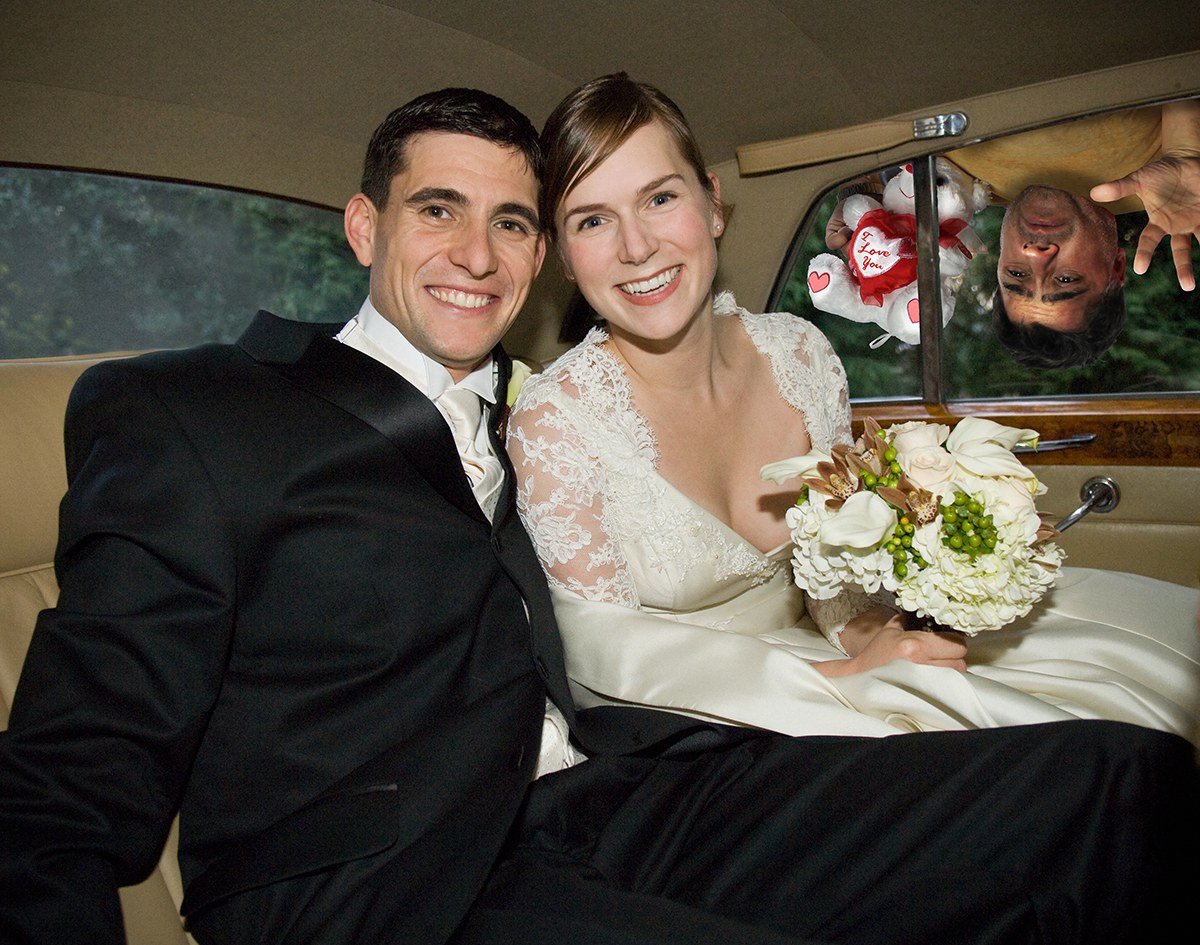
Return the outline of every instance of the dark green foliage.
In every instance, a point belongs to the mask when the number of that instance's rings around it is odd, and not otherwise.
[[[249,194],[129,178],[18,168],[0,168],[0,359],[178,346],[235,339],[259,307],[302,320],[343,320],[354,313],[366,293],[366,270],[359,266],[343,237],[341,213]]]

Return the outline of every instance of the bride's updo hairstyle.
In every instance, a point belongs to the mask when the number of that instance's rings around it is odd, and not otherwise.
[[[679,107],[668,97],[653,86],[631,80],[626,73],[621,72],[591,80],[568,95],[549,116],[542,131],[541,140],[546,162],[540,205],[541,223],[552,240],[556,238],[555,213],[570,190],[621,146],[637,129],[656,121],[666,130],[706,191],[715,199],[712,183],[708,177],[699,146]]]

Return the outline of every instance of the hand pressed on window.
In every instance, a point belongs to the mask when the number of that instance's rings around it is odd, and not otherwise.
[[[1129,195],[1138,195],[1145,207],[1149,221],[1139,237],[1134,263],[1134,272],[1144,274],[1147,270],[1155,249],[1162,239],[1169,236],[1172,254],[1180,286],[1188,292],[1195,288],[1191,243],[1193,235],[1200,243],[1200,99],[1164,105],[1162,111],[1162,156],[1123,178],[1097,185],[1090,192],[1091,199],[1100,202],[1113,201]]]

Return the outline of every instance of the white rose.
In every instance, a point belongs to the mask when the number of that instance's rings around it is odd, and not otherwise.
[[[955,481],[963,490],[972,495],[981,495],[988,509],[995,515],[1013,521],[1030,516],[1036,517],[1035,493],[1027,479],[1007,477],[986,477],[961,476]]]
[[[942,445],[950,431],[947,425],[919,422],[910,422],[892,427],[890,444],[897,451],[897,460],[910,481],[919,487],[936,494],[940,491],[938,487],[948,482],[952,477],[955,464],[953,458]]]
[[[510,407],[514,405],[520,391],[525,382],[533,373],[532,368],[522,360],[512,360],[510,379],[506,391],[506,405]]]
[[[942,488],[953,479],[956,466],[954,457],[940,446],[918,448],[909,452],[898,453],[898,460],[909,480],[917,486],[935,494],[943,495],[948,491]]]
[[[920,421],[911,421],[894,425],[887,430],[891,436],[890,444],[900,453],[931,446],[939,446],[945,442],[950,432],[950,426]]]

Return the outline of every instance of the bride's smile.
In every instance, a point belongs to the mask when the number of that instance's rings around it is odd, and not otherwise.
[[[559,251],[568,274],[617,336],[625,335],[648,340],[666,340],[684,331],[699,317],[711,315],[711,288],[716,270],[715,236],[721,221],[719,185],[714,176],[702,182],[661,123],[653,121],[639,129],[571,189],[558,212]]]
[[[630,300],[637,304],[653,304],[660,301],[673,291],[678,284],[676,280],[682,268],[681,266],[672,266],[644,280],[629,282],[616,287],[622,292],[631,297]]]

